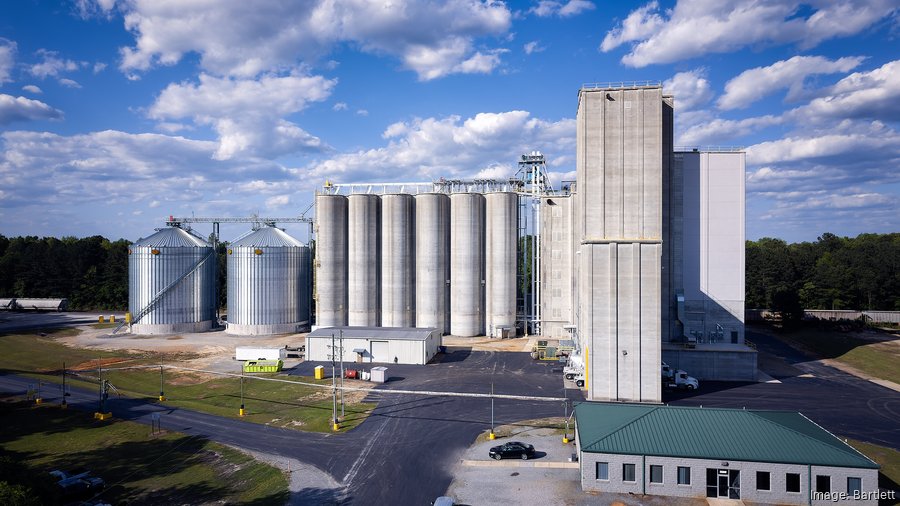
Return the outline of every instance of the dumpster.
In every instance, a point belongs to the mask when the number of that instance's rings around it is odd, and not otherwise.
[[[255,360],[244,362],[243,369],[244,372],[253,373],[272,373],[281,371],[284,363],[280,360]]]
[[[350,379],[358,379],[359,373],[359,371],[354,369],[349,369],[345,370],[345,378]]]
[[[385,367],[379,366],[371,368],[371,381],[378,383],[385,383],[387,379],[387,368]]]
[[[325,379],[325,373],[324,366],[319,365],[314,368],[314,377],[316,380],[320,380]]]

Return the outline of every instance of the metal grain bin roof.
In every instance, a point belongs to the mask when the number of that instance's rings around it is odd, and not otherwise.
[[[292,237],[280,229],[273,227],[263,227],[244,236],[238,239],[229,246],[234,247],[305,247],[303,243]]]
[[[575,414],[580,446],[584,452],[776,463],[878,469],[878,465],[842,441],[801,414],[795,412],[598,403],[586,402],[576,405]]]
[[[210,247],[210,244],[201,238],[178,227],[167,227],[145,238],[140,239],[132,245],[138,247]]]

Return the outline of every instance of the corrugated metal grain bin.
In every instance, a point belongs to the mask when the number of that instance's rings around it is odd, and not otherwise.
[[[132,331],[136,334],[162,334],[184,332],[198,332],[211,329],[216,316],[216,259],[214,250],[205,240],[178,227],[167,227],[144,239],[140,239],[129,247],[129,310],[134,317]]]
[[[273,227],[263,227],[237,240],[227,248],[227,270],[228,308],[226,333],[238,335],[263,335],[298,332],[309,325],[308,274],[308,247],[280,229]]]

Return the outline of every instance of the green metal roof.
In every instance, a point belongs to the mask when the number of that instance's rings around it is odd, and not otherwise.
[[[842,441],[801,414],[792,412],[609,403],[586,402],[575,405],[575,415],[580,447],[585,452],[779,463],[877,469],[878,465]]]

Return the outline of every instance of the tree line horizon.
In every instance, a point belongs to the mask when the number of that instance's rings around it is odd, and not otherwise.
[[[803,309],[832,309],[900,311],[900,233],[875,234],[864,233],[854,237],[843,237],[824,232],[816,241],[789,243],[782,239],[765,237],[755,241],[746,241],[745,307],[795,314]],[[0,234],[0,297],[32,297],[67,298],[71,310],[126,310],[128,306],[128,249],[130,241],[120,239],[113,241],[98,235],[83,238],[22,236],[9,238]],[[225,273],[226,242],[218,246],[218,287],[220,308],[226,306]],[[524,274],[519,290],[530,281],[530,262],[519,254]],[[526,248],[526,258],[531,254],[531,241],[529,237],[520,239],[520,248]]]

